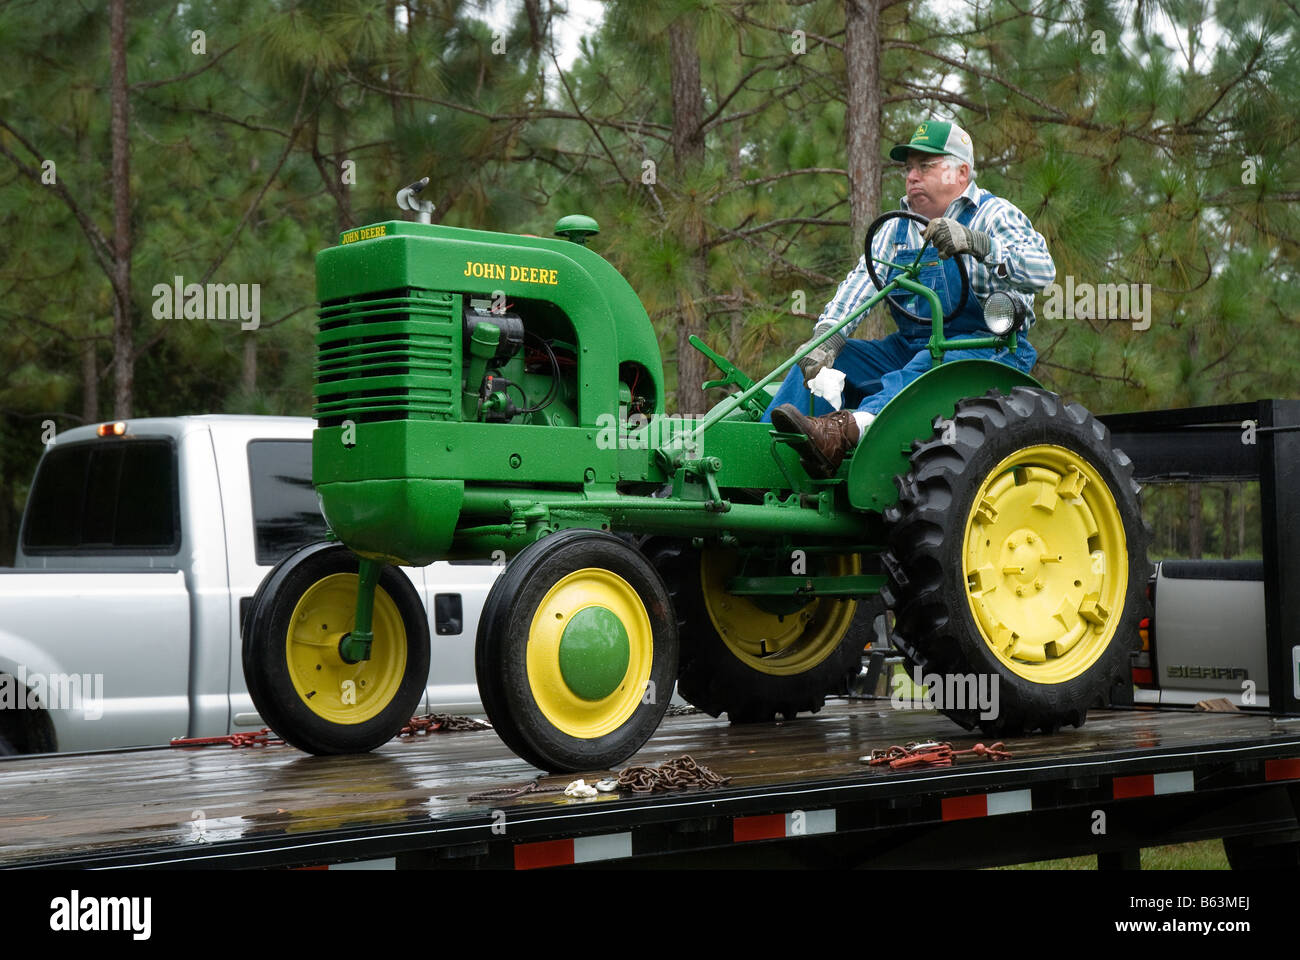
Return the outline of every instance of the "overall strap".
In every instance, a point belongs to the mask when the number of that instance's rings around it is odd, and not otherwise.
[[[900,217],[897,222],[894,238],[896,245],[905,246],[907,242],[908,230],[913,221]]]

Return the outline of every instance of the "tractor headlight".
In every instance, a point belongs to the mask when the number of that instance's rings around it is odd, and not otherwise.
[[[986,325],[991,332],[998,336],[1005,336],[1020,329],[1026,317],[1026,309],[1023,301],[1004,292],[997,292],[988,297],[984,305],[984,317]]]

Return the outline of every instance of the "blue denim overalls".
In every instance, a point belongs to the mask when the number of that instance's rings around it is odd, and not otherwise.
[[[876,414],[909,383],[931,368],[931,360],[927,346],[931,330],[930,323],[920,324],[900,314],[895,299],[914,314],[929,317],[929,300],[922,295],[894,294],[887,302],[899,330],[880,340],[849,339],[832,366],[846,374],[844,409],[855,409]],[[946,316],[953,308],[962,288],[955,258],[940,260],[934,246],[927,246],[922,260],[939,262],[922,268],[918,282],[935,290]],[[994,359],[1027,373],[1033,366],[1038,354],[1021,333],[1014,356],[1005,347],[946,351],[944,361],[976,358]],[[971,291],[958,314],[943,326],[947,338],[958,339],[990,335],[984,321],[983,308]],[[783,403],[793,403],[802,413],[807,411],[809,394],[800,368],[792,367],[761,420],[769,423],[771,410]],[[891,258],[896,263],[909,264],[916,258],[917,248],[906,246],[910,220],[900,218],[896,223],[894,251]],[[955,219],[968,228],[978,207],[970,203]],[[815,398],[813,413],[821,416],[833,411],[823,398]],[[899,271],[888,267],[883,282],[888,283]],[[980,202],[993,195],[981,191]]]

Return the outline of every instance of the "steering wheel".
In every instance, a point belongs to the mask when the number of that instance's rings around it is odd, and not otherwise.
[[[885,222],[897,218],[913,220],[922,225],[929,224],[929,219],[909,211],[895,210],[886,213],[879,217],[869,226],[864,243],[865,259],[870,278],[880,291],[884,286],[876,271],[872,253],[874,237]],[[964,306],[969,295],[969,277],[967,268],[962,255],[956,255],[955,259],[960,277],[961,287],[960,295],[951,311],[943,317],[945,323],[951,321]],[[913,313],[904,307],[891,295],[888,299],[893,307],[906,317],[919,324],[930,324],[933,318]],[[921,258],[918,252],[917,262]]]

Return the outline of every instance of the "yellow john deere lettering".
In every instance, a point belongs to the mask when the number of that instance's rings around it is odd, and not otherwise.
[[[492,279],[506,279],[505,269],[503,265],[476,261],[467,261],[463,275],[469,277]]]
[[[558,285],[558,270],[533,267],[525,267],[509,265],[509,281],[551,285]],[[463,275],[468,277],[503,280],[507,278],[506,265],[467,260]]]
[[[386,235],[386,225],[378,225],[348,231],[342,234],[340,241],[341,244],[346,244],[358,241]]]

